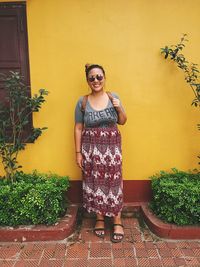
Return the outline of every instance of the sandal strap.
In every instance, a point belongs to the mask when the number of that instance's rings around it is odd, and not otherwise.
[[[122,237],[124,236],[124,234],[118,233],[113,233],[113,236],[117,236]]]
[[[122,228],[125,227],[121,224],[113,224],[113,226],[121,226]]]
[[[105,228],[95,228],[94,231],[101,231],[99,230],[105,231]]]
[[[104,223],[104,219],[96,219],[96,223],[98,221],[103,221]]]
[[[118,243],[122,242],[123,238],[124,238],[124,234],[118,233],[113,233],[111,239],[112,242],[114,243]],[[116,238],[116,237],[120,237],[121,238]]]

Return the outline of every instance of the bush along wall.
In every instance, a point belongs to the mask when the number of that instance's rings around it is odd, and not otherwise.
[[[161,219],[166,222],[170,223],[174,223],[178,225],[200,225],[200,172],[193,173],[180,171],[176,169],[172,169],[172,173],[165,172],[163,171],[159,174],[151,177],[152,181],[153,198],[149,205],[153,212]]]
[[[16,182],[12,183],[5,179],[0,179],[0,225],[3,226],[31,225],[32,224],[44,224],[48,225],[56,223],[59,218],[64,215],[67,209],[67,205],[66,192],[69,186],[69,177],[66,176],[62,177],[55,174],[41,174],[35,171],[30,174],[26,174],[22,172],[16,172],[15,177],[15,181]]]

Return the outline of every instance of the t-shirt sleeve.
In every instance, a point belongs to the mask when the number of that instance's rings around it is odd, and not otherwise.
[[[76,105],[75,110],[75,122],[78,123],[84,123],[84,115],[82,111],[81,112],[81,108],[83,97],[80,97]]]

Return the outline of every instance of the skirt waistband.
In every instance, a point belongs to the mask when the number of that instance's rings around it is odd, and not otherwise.
[[[82,130],[89,131],[100,131],[104,130],[107,131],[112,130],[110,131],[114,130],[118,130],[118,128],[116,124],[114,124],[112,125],[107,126],[103,127],[105,126],[101,127],[86,127]]]

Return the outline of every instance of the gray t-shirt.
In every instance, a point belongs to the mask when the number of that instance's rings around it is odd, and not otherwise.
[[[75,122],[82,123],[84,123],[85,127],[107,127],[111,125],[116,124],[118,120],[118,116],[117,112],[113,106],[113,105],[110,99],[109,98],[108,104],[106,108],[98,111],[92,108],[88,100],[85,108],[85,112],[82,112],[81,109],[83,97],[84,96],[80,97],[77,103],[75,110]],[[116,93],[112,93],[112,96],[119,99],[119,98]]]

